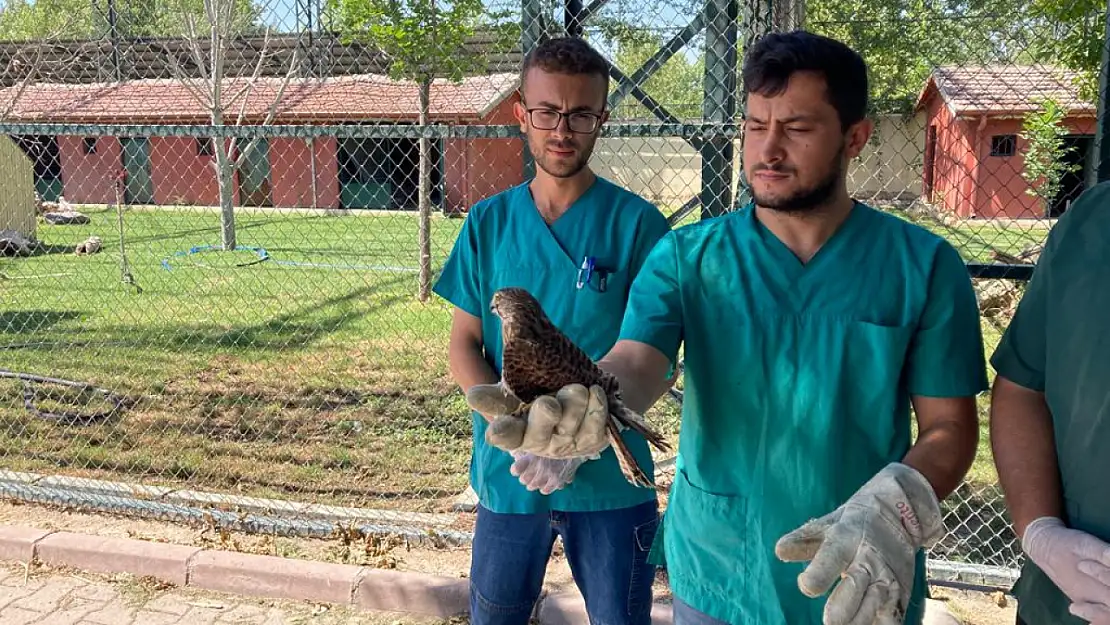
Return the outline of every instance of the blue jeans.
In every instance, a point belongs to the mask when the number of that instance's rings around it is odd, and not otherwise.
[[[556,536],[561,537],[572,574],[583,597],[591,625],[650,625],[655,567],[646,561],[659,521],[657,501],[652,501],[634,507],[610,511],[527,514],[496,514],[479,505],[472,551],[470,578],[470,625],[527,625],[542,589],[547,566]]]
[[[680,600],[678,597],[674,597],[672,607],[673,621],[673,625],[727,625],[727,623],[709,616],[699,611]]]

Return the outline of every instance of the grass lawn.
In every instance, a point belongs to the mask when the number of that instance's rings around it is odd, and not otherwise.
[[[39,236],[51,252],[37,257],[0,261],[0,345],[19,346],[1,351],[5,369],[89,382],[122,393],[138,402],[113,421],[90,427],[64,427],[34,417],[23,409],[19,383],[0,379],[0,448],[5,468],[175,483],[188,482],[191,486],[362,505],[388,500],[399,507],[429,508],[463,491],[470,429],[464,403],[447,378],[444,353],[450,310],[437,298],[417,301],[417,272],[396,270],[417,267],[416,222],[412,215],[338,217],[242,212],[237,219],[239,245],[264,247],[273,259],[241,268],[234,265],[258,259],[256,252],[174,254],[220,241],[218,216],[200,211],[129,212],[125,217],[128,260],[142,294],[121,283],[115,211],[90,210],[91,224],[79,226],[40,225]],[[438,269],[462,220],[435,219],[433,254]],[[103,254],[75,257],[72,247],[92,233],[104,239]],[[283,262],[394,268],[354,269],[287,264]]]
[[[34,417],[24,409],[21,384],[0,378],[0,467],[154,483],[353,505],[439,511],[465,488],[470,435],[466,405],[447,376],[445,351],[450,309],[436,297],[422,303],[417,300],[416,218],[401,213],[338,216],[242,211],[237,218],[238,244],[264,247],[271,259],[258,264],[256,251],[184,253],[193,247],[219,244],[219,217],[209,210],[131,210],[125,215],[127,258],[141,294],[122,282],[115,210],[91,208],[89,226],[39,226],[46,253],[30,258],[0,259],[0,353],[3,369],[89,382],[128,396],[135,403],[115,418],[89,427],[63,426]],[[955,226],[924,224],[952,240],[970,260],[989,262],[992,249],[1016,253],[1042,240],[1048,229],[1009,224],[978,223]],[[979,511],[994,480],[984,419],[983,438],[966,499]],[[463,221],[439,217],[433,220],[433,264],[439,269]],[[72,247],[93,233],[103,238],[104,252],[91,256],[73,256]],[[667,402],[650,416],[675,422],[674,408]],[[1000,332],[984,321],[988,355]]]

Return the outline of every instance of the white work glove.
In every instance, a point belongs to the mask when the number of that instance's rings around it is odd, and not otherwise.
[[[799,588],[808,597],[819,597],[840,580],[826,602],[824,613],[824,625],[899,625],[904,621],[915,576],[915,555],[918,549],[931,546],[943,535],[943,523],[938,501],[931,485],[919,472],[902,463],[891,463],[860,488],[846,503],[827,515],[811,521],[782,537],[776,545],[776,554],[782,561],[812,561],[798,577]]]
[[[542,494],[548,495],[562,488],[571,482],[579,466],[585,462],[586,458],[557,459],[545,458],[525,452],[513,452],[514,462],[509,471],[530,491],[538,491]]]
[[[1110,624],[1110,545],[1092,535],[1066,527],[1061,519],[1053,517],[1040,517],[1028,525],[1022,539],[1023,551],[1060,589],[1072,602],[1069,611],[1076,616],[1097,625]]]
[[[607,427],[609,418],[607,399],[601,387],[595,385],[588,389],[581,384],[571,384],[560,389],[554,396],[546,395],[538,397],[528,409],[526,420],[510,414],[520,406],[520,402],[503,390],[500,385],[474,385],[467,394],[467,401],[471,408],[486,416],[491,422],[486,431],[486,440],[492,445],[509,452],[526,452],[549,459],[566,459],[577,458],[596,459],[609,444]]]

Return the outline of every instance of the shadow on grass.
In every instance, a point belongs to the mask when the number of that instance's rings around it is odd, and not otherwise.
[[[71,255],[73,254],[77,244],[76,243],[68,244],[49,244],[38,242],[31,248],[31,254],[27,257],[39,257],[64,254]]]
[[[0,311],[0,334],[12,334],[25,335],[49,329],[59,323],[81,317],[82,312],[74,311],[30,310],[17,310],[15,311]]]
[[[311,303],[293,312],[281,315],[257,324],[226,328],[211,325],[171,326],[153,330],[148,326],[118,326],[97,328],[98,333],[110,333],[114,338],[101,341],[81,341],[86,343],[147,348],[151,350],[174,350],[185,348],[190,350],[235,348],[255,350],[284,351],[304,348],[368,316],[408,300],[412,295],[400,286],[409,282],[405,275],[356,289],[342,295]],[[78,312],[52,313],[48,311],[0,312],[0,334],[7,332],[27,333],[44,330],[62,321],[80,317]],[[50,342],[25,344],[26,349],[50,349],[57,345],[73,346],[77,337],[70,334],[85,334],[86,330],[61,330],[54,332]],[[376,293],[392,294],[370,302],[367,297]],[[165,315],[172,317],[172,310]]]
[[[216,241],[209,242],[205,241],[196,241],[185,243],[180,251],[185,251],[195,245],[218,244],[221,229],[218,213],[210,227],[183,229],[157,234],[141,236],[127,236],[127,245],[133,245],[177,240],[198,235],[216,235]],[[272,218],[241,223],[237,221],[235,227],[237,238],[240,233],[265,226],[293,221],[299,218],[284,219]],[[193,213],[188,213],[188,217],[195,217]],[[125,224],[129,216],[125,215]]]

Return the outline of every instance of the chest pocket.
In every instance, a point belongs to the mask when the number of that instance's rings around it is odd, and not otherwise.
[[[627,302],[630,283],[628,270],[624,268],[613,270],[601,266],[580,289],[577,281],[571,285],[573,301],[573,317],[571,321],[576,329],[575,342],[596,360],[603,356],[617,340]]]

